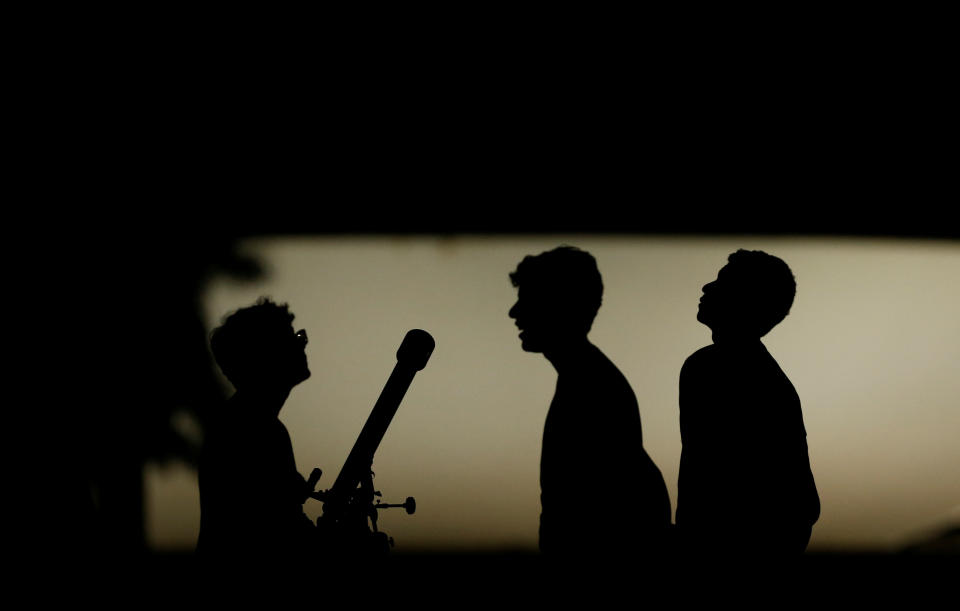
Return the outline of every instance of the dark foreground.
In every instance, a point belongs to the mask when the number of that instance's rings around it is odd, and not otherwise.
[[[472,554],[394,553],[378,560],[340,559],[293,564],[267,558],[263,564],[226,566],[205,564],[190,553],[149,555],[138,559],[32,563],[12,585],[33,592],[33,601],[54,604],[92,603],[98,608],[218,608],[255,605],[273,608],[374,607],[388,611],[398,608],[471,608],[512,606],[517,604],[584,605],[603,608],[731,604],[751,608],[768,608],[877,603],[949,605],[960,574],[960,556],[955,553],[810,553],[791,561],[723,556],[693,560],[671,558],[647,561],[626,554],[618,558],[589,558],[558,562],[536,554],[511,552]]]

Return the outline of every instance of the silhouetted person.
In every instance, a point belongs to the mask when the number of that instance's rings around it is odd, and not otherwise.
[[[676,523],[686,550],[694,553],[747,554],[763,553],[800,554],[807,546],[812,526],[819,517],[820,505],[809,462],[805,431],[798,393],[760,340],[789,313],[797,287],[791,270],[782,260],[760,251],[739,250],[731,255],[715,281],[704,286],[697,319],[712,330],[713,344],[697,351],[687,359],[680,374],[680,421],[682,444]]]
[[[305,331],[294,332],[292,325],[293,315],[286,307],[261,297],[256,304],[233,313],[211,335],[211,347],[217,363],[237,390],[212,421],[202,454],[199,475],[201,503],[201,527],[197,550],[199,554],[235,561],[253,561],[265,564],[283,562],[309,549],[316,529],[301,509],[308,492],[306,482],[297,470],[289,433],[277,417],[292,388],[310,376],[305,351],[307,340]]]
[[[558,372],[556,390],[545,421],[540,469],[541,509],[539,539],[541,552],[552,555],[579,555],[584,559],[599,559],[621,554],[644,555],[659,552],[670,523],[670,502],[662,475],[643,448],[641,422],[636,398],[629,383],[617,368],[587,337],[602,300],[603,284],[593,256],[573,247],[563,246],[548,252],[524,258],[509,278],[518,289],[518,300],[508,313],[521,331],[519,335],[524,351],[542,353]]]

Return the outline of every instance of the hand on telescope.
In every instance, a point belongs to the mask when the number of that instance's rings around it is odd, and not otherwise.
[[[318,468],[314,468],[311,473],[310,477],[304,482],[305,488],[302,502],[306,502],[310,497],[318,500],[324,500],[320,495],[324,493],[315,491],[315,487],[322,475],[322,470]]]

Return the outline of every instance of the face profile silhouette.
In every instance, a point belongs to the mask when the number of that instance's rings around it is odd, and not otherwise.
[[[562,246],[550,251],[525,257],[510,275],[511,282],[518,288],[518,299],[508,312],[520,331],[519,336],[524,351],[549,354],[584,341],[601,304],[603,287],[595,259],[588,253],[571,246]]]
[[[528,352],[539,353],[549,350],[552,344],[565,328],[563,322],[549,306],[550,301],[545,295],[521,289],[518,292],[518,300],[509,312],[520,332],[518,336],[523,350]]]
[[[295,331],[292,325],[294,317],[286,304],[277,304],[266,298],[260,298],[255,305],[238,310],[227,318],[222,325],[215,330],[211,337],[211,348],[217,362],[224,374],[238,391],[288,391],[311,376],[306,357],[307,334],[305,330]]]
[[[796,290],[793,274],[785,262],[762,251],[751,251],[740,249],[729,256],[728,263],[720,270],[716,279],[703,287],[696,319],[712,330],[716,338],[760,339],[785,318],[791,308]]]

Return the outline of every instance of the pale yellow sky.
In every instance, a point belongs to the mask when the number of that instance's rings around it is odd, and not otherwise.
[[[960,247],[951,242],[763,237],[758,236],[703,238],[582,236],[411,237],[262,238],[244,244],[248,252],[263,259],[269,274],[257,283],[212,282],[206,300],[208,329],[225,314],[266,294],[289,305],[311,338],[307,350],[313,377],[294,390],[280,417],[290,430],[299,469],[306,475],[316,465],[324,470],[321,489],[333,482],[395,362],[395,352],[407,329],[422,328],[432,333],[438,344],[429,364],[416,377],[375,458],[376,484],[390,503],[415,495],[419,510],[411,517],[400,510],[382,511],[381,526],[402,548],[481,549],[536,546],[539,509],[538,466],[543,422],[555,382],[555,372],[541,356],[523,352],[507,313],[516,296],[507,276],[521,258],[566,243],[586,249],[597,258],[606,294],[590,337],[628,377],[639,401],[646,449],[663,472],[674,504],[680,449],[676,380],[685,357],[710,341],[709,331],[694,319],[701,290],[737,248],[761,249],[785,259],[797,277],[798,295],[790,316],[763,340],[801,394],[812,464],[823,507],[809,548],[859,547],[892,548],[956,515],[960,500],[960,408]],[[200,526],[196,474],[176,466],[147,468],[148,536],[156,547],[190,547]],[[318,516],[321,504],[309,501],[307,514]],[[577,482],[571,482],[570,502],[577,502]]]

